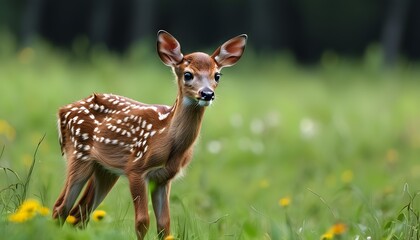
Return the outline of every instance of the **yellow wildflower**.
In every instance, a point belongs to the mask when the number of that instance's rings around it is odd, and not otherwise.
[[[74,216],[71,215],[67,216],[66,221],[66,222],[70,224],[74,224],[76,222],[76,218]]]
[[[261,179],[263,180],[260,180],[259,185],[260,188],[264,189],[269,187],[270,185],[270,184],[269,180],[265,179]]]
[[[284,197],[279,200],[279,204],[280,206],[285,208],[289,206],[291,202],[291,198],[289,197]]]
[[[41,205],[37,200],[33,199],[27,199],[29,200],[25,200],[19,208],[18,211],[25,212],[29,214],[30,215],[35,215],[37,211],[41,206]]]
[[[34,159],[32,158],[34,157],[29,154],[26,153],[21,156],[22,162],[23,163],[25,167],[29,168],[32,164]]]
[[[395,149],[389,149],[386,153],[386,159],[389,164],[393,164],[397,163],[397,162],[399,159],[399,154],[397,150]]]
[[[342,172],[341,177],[342,182],[343,182],[347,184],[352,182],[354,174],[353,173],[351,170],[346,170]]]
[[[26,221],[32,218],[33,217],[26,212],[18,211],[14,213],[10,215],[9,214],[8,220],[11,222],[17,223],[21,223]]]
[[[335,236],[340,235],[346,232],[347,231],[347,227],[345,224],[341,223],[337,223],[330,227],[330,228],[327,232],[322,235],[320,239],[322,240],[333,239],[334,237]]]
[[[164,240],[175,240],[175,237],[171,235],[169,235],[165,237]]]
[[[15,139],[16,133],[15,129],[9,124],[6,120],[0,119],[0,136],[3,135],[5,136],[8,141],[13,141]]]
[[[106,212],[103,210],[95,210],[92,215],[93,220],[97,222],[101,221],[106,215]]]
[[[334,234],[329,232],[328,232],[324,234],[323,234],[320,239],[321,240],[326,240],[333,239],[334,238]]]
[[[329,232],[333,233],[335,235],[340,235],[346,232],[347,228],[347,226],[343,223],[337,223],[333,225],[329,230]]]
[[[48,208],[44,206],[43,206],[38,209],[38,213],[42,216],[46,216],[49,215],[50,211],[49,208]]]
[[[45,216],[49,214],[49,209],[41,205],[38,200],[32,199],[26,199],[21,205],[17,210],[17,211],[9,216],[8,219],[11,222],[19,223],[27,221],[31,219],[38,214]]]

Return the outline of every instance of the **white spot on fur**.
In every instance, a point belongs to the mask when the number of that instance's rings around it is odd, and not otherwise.
[[[158,119],[162,121],[163,120],[167,118],[169,116],[170,112],[166,113],[167,114],[163,114],[159,112],[158,111],[158,116],[159,114]]]
[[[161,129],[160,129],[158,133],[161,134],[164,130],[165,132],[166,127],[165,127]]]
[[[132,162],[135,162],[139,160],[143,157],[143,152],[139,152],[137,153],[138,157]]]
[[[84,140],[88,140],[89,138],[88,133],[83,133],[82,136],[83,141]]]

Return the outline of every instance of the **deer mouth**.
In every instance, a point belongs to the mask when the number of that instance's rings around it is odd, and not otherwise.
[[[186,106],[195,106],[206,107],[212,104],[213,100],[213,99],[208,100],[198,97],[193,98],[191,97],[184,97],[183,100],[183,104]]]
[[[208,100],[198,99],[198,105],[202,107],[206,107],[211,105],[213,101],[214,100]]]

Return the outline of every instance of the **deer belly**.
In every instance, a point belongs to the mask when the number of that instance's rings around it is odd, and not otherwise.
[[[91,156],[97,163],[97,164],[101,166],[112,173],[118,175],[125,175],[125,168],[127,164],[130,155],[130,151],[123,147],[118,146],[110,147],[105,145],[99,144],[95,144],[91,151]]]
[[[103,165],[102,164],[103,168],[112,173],[119,176],[125,175],[125,171],[123,169],[117,168],[107,165]]]
[[[167,167],[161,166],[162,167],[157,167],[153,168],[148,171],[147,176],[150,181],[154,181],[159,183],[168,181],[173,179],[177,179],[183,177],[184,175],[184,168],[181,168],[175,171],[175,170],[168,169]]]

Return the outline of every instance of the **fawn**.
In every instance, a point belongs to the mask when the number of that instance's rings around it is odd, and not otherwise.
[[[153,181],[155,186],[151,191],[151,197],[157,224],[158,236],[162,238],[170,234],[169,198],[171,181],[191,161],[193,146],[200,130],[205,107],[210,105],[215,98],[214,91],[218,84],[221,76],[220,70],[224,67],[232,66],[240,59],[244,51],[247,38],[245,34],[233,38],[224,43],[210,56],[204,53],[196,52],[184,56],[177,40],[167,32],[160,30],[157,35],[157,52],[164,64],[171,67],[176,77],[178,88],[178,94],[174,106],[144,104],[124,97],[111,94],[94,94],[86,98],[60,108],[58,114],[58,128],[61,151],[67,160],[67,174],[64,187],[53,208],[53,218],[62,220],[71,215],[76,218],[75,225],[86,226],[90,214],[102,201],[122,174],[128,178],[135,211],[135,228],[138,239],[143,239],[149,227],[148,200],[148,182]],[[76,205],[75,202],[86,183],[85,189]]]

